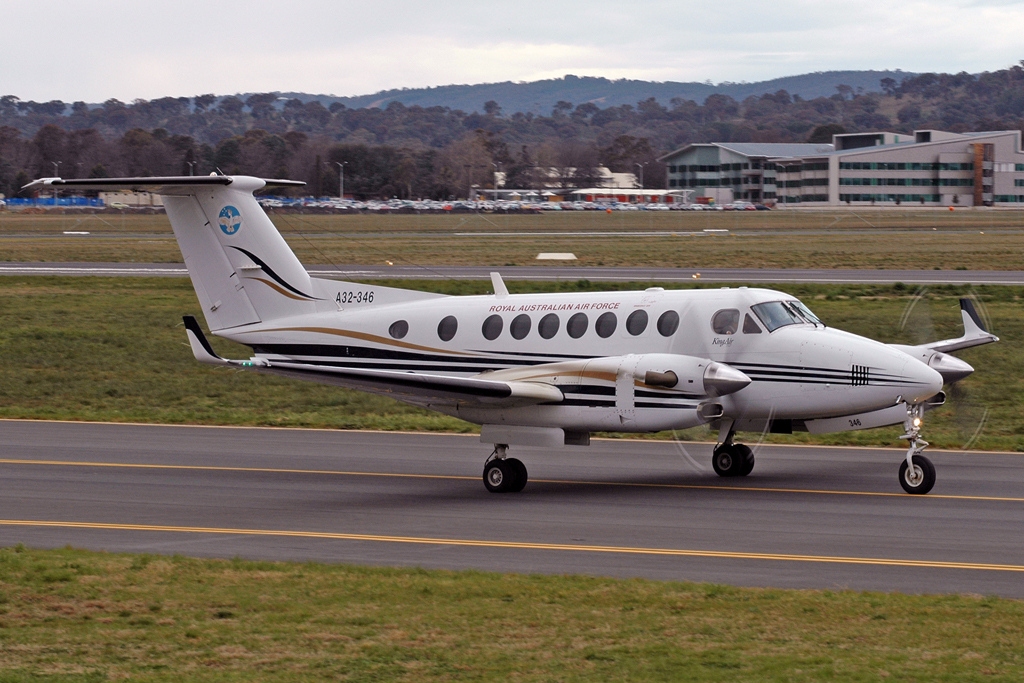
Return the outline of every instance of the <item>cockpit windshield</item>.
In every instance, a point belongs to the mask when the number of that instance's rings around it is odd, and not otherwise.
[[[798,314],[809,322],[816,325],[819,324],[823,324],[819,318],[810,311],[808,307],[799,300],[793,300],[786,303],[795,308]]]
[[[797,300],[769,302],[753,305],[751,309],[770,332],[787,325],[807,323],[817,325],[822,323],[803,303]]]

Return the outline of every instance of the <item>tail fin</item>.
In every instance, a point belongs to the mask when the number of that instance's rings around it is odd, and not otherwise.
[[[302,186],[301,182],[262,179],[244,176],[187,176],[183,177],[68,180],[49,178],[35,181],[25,188],[62,187],[82,189],[144,188],[162,195],[165,208],[183,256],[210,330],[215,331],[316,311],[319,299],[309,275],[253,196],[253,192],[267,185]]]

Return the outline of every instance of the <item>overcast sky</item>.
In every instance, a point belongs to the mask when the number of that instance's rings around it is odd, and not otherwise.
[[[1024,0],[911,0],[903,2],[860,0],[745,2],[739,0],[542,2],[526,0],[510,3],[452,0],[443,3],[333,0],[240,1],[222,0],[35,2],[0,0],[0,92],[29,100],[99,101],[279,90],[355,96],[392,88],[503,81],[530,81],[570,74],[666,81],[755,81],[822,70],[901,68],[906,71],[977,72],[1004,68],[1024,60]]]

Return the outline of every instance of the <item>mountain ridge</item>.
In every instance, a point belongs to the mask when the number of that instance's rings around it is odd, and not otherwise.
[[[738,100],[784,90],[803,99],[834,95],[839,84],[849,86],[853,92],[881,92],[880,80],[890,77],[898,83],[919,74],[896,70],[854,70],[814,72],[754,82],[695,82],[651,81],[568,75],[558,78],[527,82],[503,82],[472,84],[455,84],[417,88],[395,88],[357,96],[343,96],[294,92],[277,92],[280,97],[304,102],[319,101],[325,106],[338,103],[350,108],[383,108],[393,101],[408,106],[434,107],[439,106],[468,112],[481,111],[486,102],[495,101],[506,114],[518,112],[547,116],[558,101],[566,101],[575,105],[589,103],[602,107],[632,105],[650,97],[667,107],[673,98],[696,101],[700,105],[712,94],[726,95]],[[252,93],[236,95],[244,99]]]

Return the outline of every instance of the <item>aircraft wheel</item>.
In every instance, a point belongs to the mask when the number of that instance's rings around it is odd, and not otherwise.
[[[746,473],[744,469],[746,465],[746,459],[741,449],[746,449],[748,453],[750,451],[745,446],[733,444],[720,446],[714,451],[712,459],[712,465],[715,472],[722,477],[730,477],[741,476]],[[751,454],[751,470],[753,458]]]
[[[511,492],[519,492],[523,490],[528,481],[528,470],[523,462],[515,458],[506,458],[506,464],[514,474],[514,484],[507,490]]]
[[[512,490],[516,483],[515,469],[508,464],[508,459],[494,459],[485,464],[483,475],[483,479],[485,486],[489,492],[496,493],[503,493]]]
[[[913,468],[909,467],[906,459],[902,461],[899,472],[899,480],[902,487],[909,494],[927,494],[935,484],[935,468],[929,459],[921,454],[912,456]]]
[[[742,467],[736,476],[748,476],[752,471],[755,464],[755,459],[752,451],[748,446],[741,444],[733,445],[734,450],[741,456]]]

